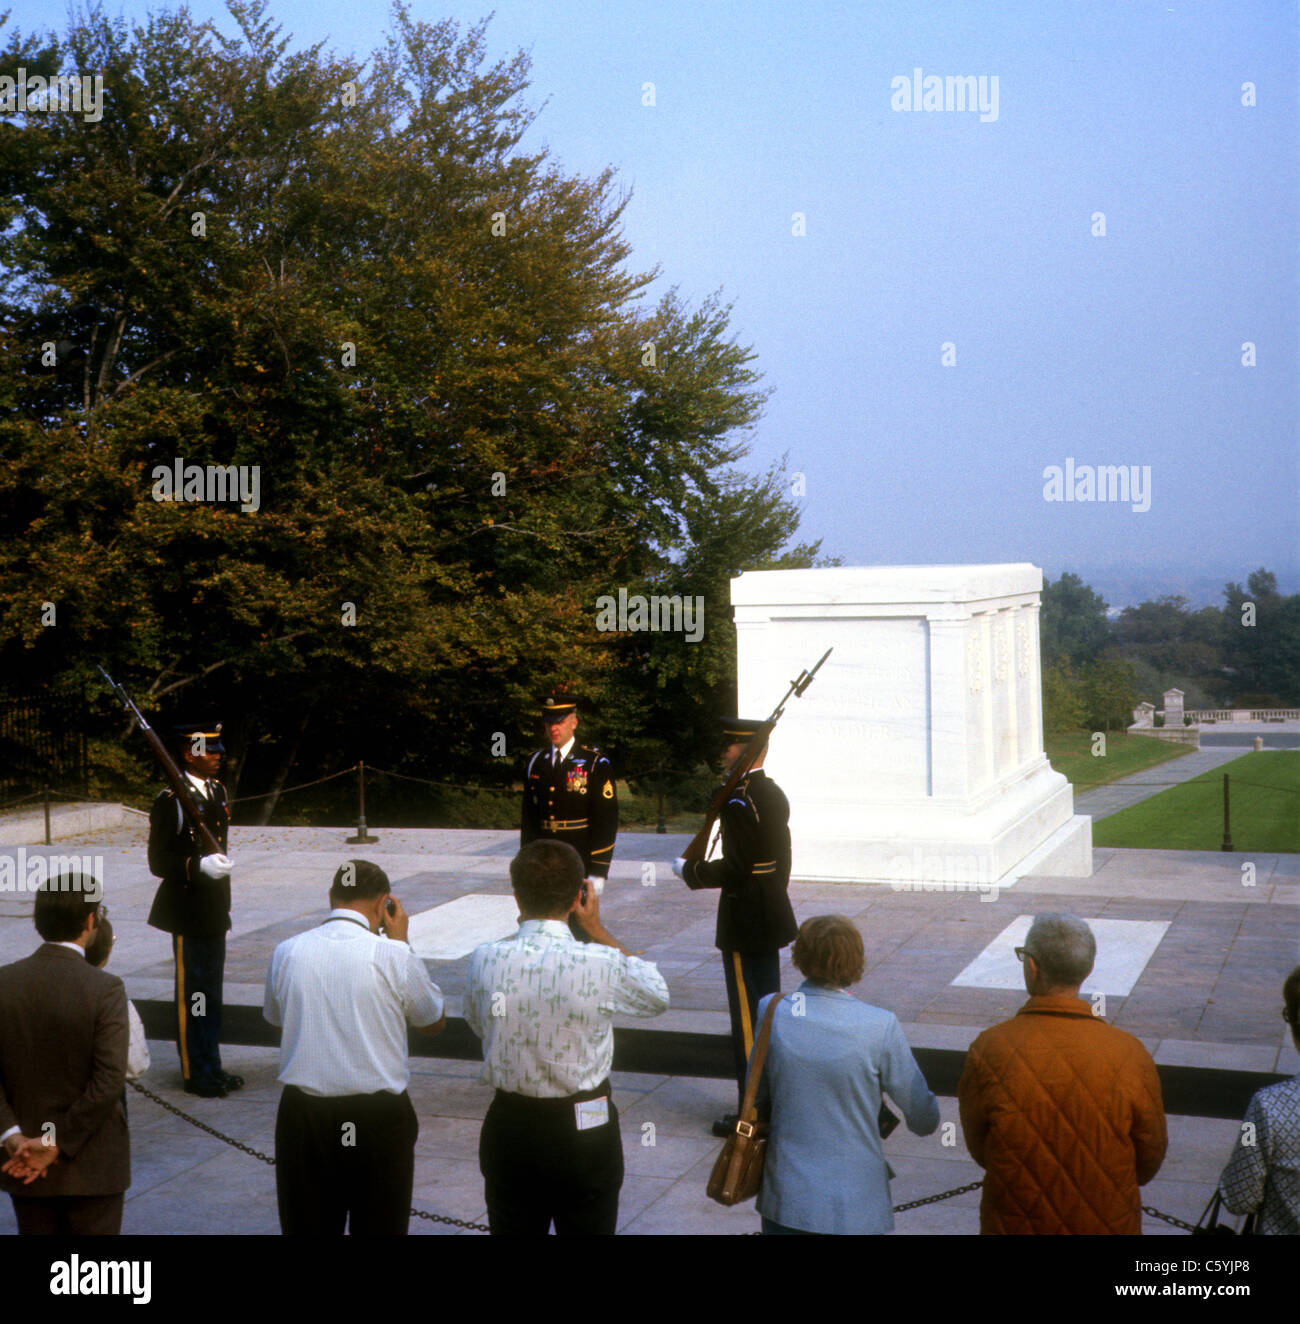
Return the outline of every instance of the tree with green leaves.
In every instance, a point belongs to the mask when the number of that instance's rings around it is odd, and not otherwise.
[[[1114,635],[1116,643],[1130,659],[1144,661],[1159,672],[1181,679],[1214,674],[1222,664],[1221,614],[1211,607],[1193,613],[1186,598],[1180,595],[1167,595],[1153,601],[1146,601],[1122,611],[1116,624]]]
[[[1040,653],[1045,667],[1065,656],[1076,669],[1096,659],[1107,642],[1110,634],[1106,602],[1074,573],[1065,571],[1054,583],[1045,577],[1041,600],[1040,623]]]
[[[1080,678],[1080,698],[1084,721],[1088,729],[1107,732],[1114,730],[1124,731],[1133,721],[1133,711],[1137,701],[1136,678],[1133,666],[1122,658],[1117,651],[1110,649],[1088,665]]]
[[[1236,582],[1225,585],[1225,605],[1222,616],[1225,658],[1232,682],[1234,702],[1248,707],[1300,706],[1300,594],[1284,595],[1279,591],[1275,574],[1262,567],[1249,575],[1245,589]]]
[[[1043,704],[1043,726],[1045,734],[1065,734],[1085,729],[1085,709],[1081,694],[1080,681],[1067,656],[1062,655],[1058,661],[1044,667],[1042,674]]]
[[[132,28],[95,10],[61,38],[12,35],[0,53],[0,73],[103,69],[106,105],[101,121],[35,110],[0,124],[0,328],[0,574],[5,675],[87,678],[102,659],[150,710],[221,709],[229,720],[234,772],[266,785],[296,762],[324,771],[381,750],[393,764],[479,780],[507,776],[528,738],[536,694],[563,684],[592,696],[604,738],[678,729],[663,757],[684,760],[728,686],[726,578],[780,557],[798,516],[775,477],[755,478],[738,469],[765,396],[717,298],[690,310],[672,292],[650,307],[640,302],[655,272],[631,271],[612,172],[591,180],[565,176],[541,151],[525,152],[527,58],[487,63],[485,28],[421,23],[396,4],[393,37],[364,64],[314,48],[293,53],[259,0],[227,0],[241,34],[231,39],[179,9]],[[705,596],[706,642],[609,636],[596,628],[596,599],[622,586]],[[258,501],[158,499],[176,463],[258,474]],[[812,560],[816,546],[786,553],[792,564]]]

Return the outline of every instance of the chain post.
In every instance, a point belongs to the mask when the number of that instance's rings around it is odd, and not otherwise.
[[[379,839],[368,833],[365,811],[365,769],[364,760],[360,760],[358,765],[359,775],[359,816],[357,834],[346,839],[349,844],[369,844],[375,842]]]

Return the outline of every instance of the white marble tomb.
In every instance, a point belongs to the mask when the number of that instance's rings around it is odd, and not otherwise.
[[[1091,873],[1091,818],[1073,813],[1072,787],[1048,763],[1043,750],[1038,616],[1042,571],[1028,564],[868,567],[751,572],[731,581],[738,654],[738,706],[744,717],[766,718],[794,677],[833,645],[833,653],[802,698],[792,698],[772,739],[766,767],[790,799],[795,879],[890,883],[897,889],[979,889],[988,899],[1026,873],[1087,876]]]

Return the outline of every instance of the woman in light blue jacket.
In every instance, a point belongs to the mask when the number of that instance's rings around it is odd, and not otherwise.
[[[765,1233],[880,1234],[894,1229],[888,1170],[878,1124],[883,1089],[902,1110],[910,1130],[919,1135],[932,1134],[941,1119],[938,1104],[918,1067],[898,1021],[891,1012],[856,1000],[846,989],[861,978],[865,964],[862,937],[851,921],[837,914],[811,918],[801,926],[793,948],[793,962],[806,978],[796,993],[784,995],[774,1017],[769,1048],[758,1092],[759,1117],[771,1116],[767,1153],[757,1206]],[[757,1025],[761,1025],[768,1005],[773,994],[759,1002]]]

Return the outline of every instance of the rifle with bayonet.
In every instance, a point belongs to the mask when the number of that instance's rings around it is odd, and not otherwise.
[[[803,670],[790,684],[789,688],[769,718],[760,724],[731,769],[724,784],[711,800],[704,823],[683,853],[682,858],[688,861],[703,861],[707,853],[709,841],[716,820],[738,784],[751,770],[753,764],[763,750],[789,699],[802,696],[833,649],[829,647],[811,671]]]
[[[113,693],[133,716],[150,745],[184,813],[202,844],[204,855],[224,855],[222,848],[202,818],[190,792],[184,776],[172,758],[164,743],[122,686],[114,682],[103,667],[97,664],[98,669]]]

